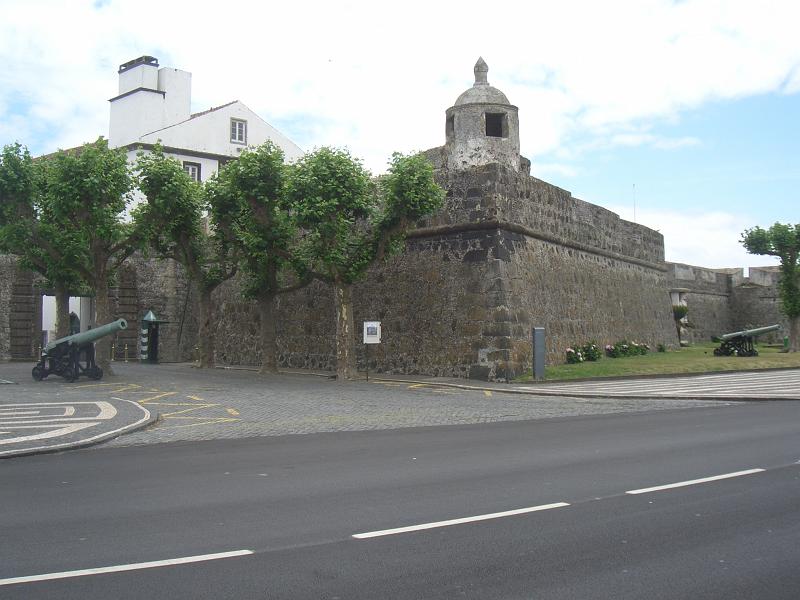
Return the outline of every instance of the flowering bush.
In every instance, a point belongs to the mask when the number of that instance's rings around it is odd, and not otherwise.
[[[571,364],[580,363],[586,361],[595,361],[601,358],[602,354],[596,342],[592,341],[582,345],[575,345],[566,349],[566,355],[567,363]]]
[[[584,362],[584,357],[582,352],[579,347],[577,350],[570,347],[566,349],[566,359],[568,364],[574,364]]]
[[[644,355],[649,352],[649,347],[646,343],[639,344],[635,342],[629,342],[626,340],[622,340],[612,345],[610,344],[605,346],[606,355],[612,358],[626,357],[629,356]]]
[[[602,355],[601,351],[595,341],[590,341],[582,346],[581,350],[582,350],[585,360],[590,361],[596,361],[600,359]]]

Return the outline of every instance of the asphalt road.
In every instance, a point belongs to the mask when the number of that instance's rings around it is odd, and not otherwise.
[[[466,425],[158,444],[136,447],[106,447],[3,461],[0,465],[0,597],[5,598],[589,598],[799,598],[800,586],[800,403],[783,401],[678,410]],[[74,572],[109,567],[119,572],[96,574]],[[176,559],[202,562],[162,565]],[[682,486],[646,490],[679,482]]]

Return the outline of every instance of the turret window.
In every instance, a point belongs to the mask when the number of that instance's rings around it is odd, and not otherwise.
[[[487,137],[495,137],[508,138],[508,124],[507,115],[504,113],[485,113],[485,132]]]

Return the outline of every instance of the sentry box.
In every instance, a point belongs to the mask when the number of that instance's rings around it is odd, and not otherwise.
[[[381,343],[381,321],[364,321],[363,326],[363,344],[377,344]]]

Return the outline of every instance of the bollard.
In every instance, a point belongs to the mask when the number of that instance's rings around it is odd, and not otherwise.
[[[533,365],[533,376],[535,380],[543,380],[545,376],[545,327],[534,327],[532,335]]]
[[[113,362],[115,361],[116,344],[112,344],[111,349],[111,354],[110,361]]]
[[[128,344],[126,343],[124,347],[124,362],[127,363],[128,361]]]

